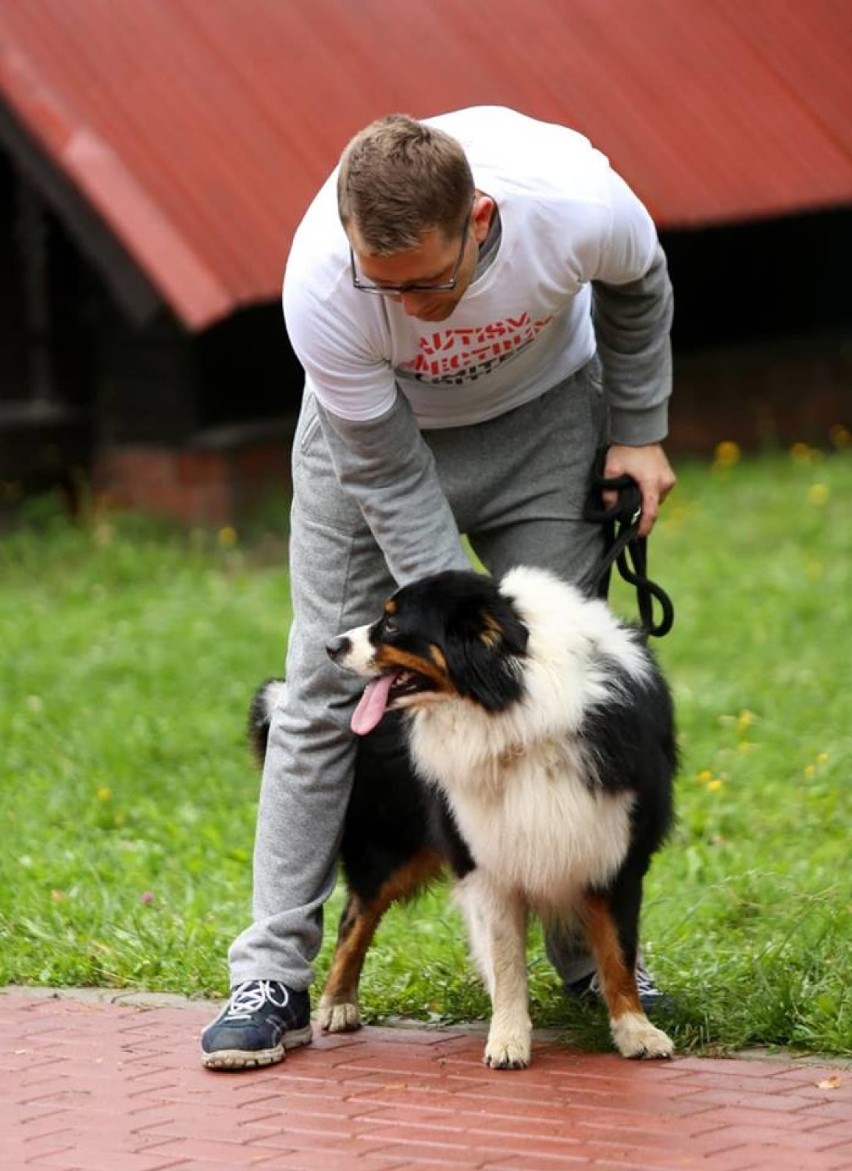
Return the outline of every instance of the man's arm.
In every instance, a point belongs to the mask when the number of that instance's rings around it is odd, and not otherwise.
[[[397,388],[389,363],[383,356],[385,345],[382,323],[383,308],[348,288],[348,267],[342,285],[328,285],[327,274],[315,272],[312,253],[300,253],[289,261],[283,294],[285,320],[291,343],[306,373],[306,393],[315,393],[320,423],[340,485],[358,505],[396,581],[401,585],[425,575],[451,568],[470,569],[470,563],[462,547],[455,520],[438,480],[433,458],[406,399]]]
[[[631,474],[638,482],[643,498],[643,515],[639,532],[643,537],[651,531],[662,501],[675,484],[675,475],[661,446],[668,428],[668,405],[672,381],[670,334],[673,312],[673,296],[663,249],[658,245],[650,267],[642,277],[620,285],[593,280],[593,313],[599,353],[604,367],[604,381],[610,414],[611,446],[607,455],[605,475]]]
[[[366,421],[344,420],[318,405],[319,417],[340,484],[358,504],[399,586],[426,575],[449,569],[471,569],[470,563],[463,549],[455,519],[438,480],[432,453],[423,439],[407,400],[399,391],[392,409],[377,419]]]

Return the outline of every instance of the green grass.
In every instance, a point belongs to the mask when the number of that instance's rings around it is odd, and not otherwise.
[[[224,995],[227,945],[249,919],[251,855],[257,780],[243,743],[244,712],[256,681],[280,670],[289,613],[281,544],[229,540],[230,534],[179,533],[130,518],[95,519],[76,529],[43,508],[20,530],[0,538],[0,790],[0,983],[84,984]],[[686,465],[651,545],[651,569],[676,600],[676,626],[657,648],[676,692],[682,752],[677,831],[649,875],[643,933],[650,966],[677,1003],[671,1029],[681,1050],[725,1051],[752,1044],[783,1045],[826,1054],[852,1055],[852,732],[850,728],[852,593],[852,452],[823,457],[805,451],[724,465]],[[391,911],[368,961],[363,1000],[369,1020],[395,1015],[447,1021],[485,1016],[487,1003],[468,965],[461,925],[441,886],[411,906]],[[560,1027],[585,1046],[609,1046],[603,1012],[566,1004],[534,933],[530,944],[534,1022]],[[619,587],[614,604],[632,615],[631,597]],[[330,930],[317,967],[322,977],[333,940]],[[339,892],[327,910],[331,928],[339,907]]]

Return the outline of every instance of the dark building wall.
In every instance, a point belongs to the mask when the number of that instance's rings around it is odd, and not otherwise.
[[[209,427],[237,421],[246,421],[281,416],[296,411],[301,399],[303,373],[287,338],[280,304],[276,301],[239,311],[207,331],[199,338],[198,353],[199,380],[203,389],[202,426]]]
[[[852,330],[852,208],[719,227],[661,234],[677,298],[673,342],[679,354],[738,343],[752,344],[836,330]]]
[[[4,226],[0,234],[0,403],[25,398],[28,389],[26,349],[22,342],[25,332],[25,324],[22,299],[23,277],[21,253],[16,234],[18,215],[18,201],[13,172],[6,158],[0,152],[0,225]]]
[[[97,397],[95,413],[98,449],[124,443],[181,445],[199,426],[201,396],[198,380],[196,343],[165,310],[143,326],[132,324],[111,304],[103,304],[100,311],[97,334]]]
[[[96,281],[33,186],[0,155],[0,491],[3,500],[14,499],[16,494],[59,483],[70,497],[78,470],[88,466],[92,454],[91,405],[94,397],[90,296]]]
[[[752,450],[800,441],[825,446],[832,428],[852,426],[852,209],[847,209],[719,228],[662,234],[675,290],[673,345],[675,361],[675,392],[672,403],[670,447],[676,451],[707,453],[721,440],[732,440]]]

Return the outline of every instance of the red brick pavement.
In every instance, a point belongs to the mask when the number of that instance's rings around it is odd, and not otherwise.
[[[285,1064],[239,1075],[204,1071],[198,1059],[198,1033],[213,1013],[209,1005],[156,1000],[150,1008],[99,995],[51,997],[8,988],[0,996],[0,1165],[3,1171],[34,1168],[55,1171],[209,1171],[256,1167],[289,1171],[556,1171],[588,1167],[600,1171],[749,1171],[841,1171],[852,1167],[852,1067],[787,1060],[723,1060],[676,1058],[669,1062],[629,1062],[613,1054],[584,1055],[548,1037],[537,1037],[531,1069],[520,1072],[492,1072],[480,1064],[482,1033],[467,1029],[369,1028],[348,1037],[317,1037],[313,1046],[292,1053]]]

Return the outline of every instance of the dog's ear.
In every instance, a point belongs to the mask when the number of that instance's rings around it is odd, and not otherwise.
[[[470,697],[489,711],[499,711],[518,700],[523,693],[521,660],[525,653],[529,635],[528,629],[520,620],[507,599],[496,593],[491,599],[458,615],[448,631],[445,646],[448,670],[459,693]]]

